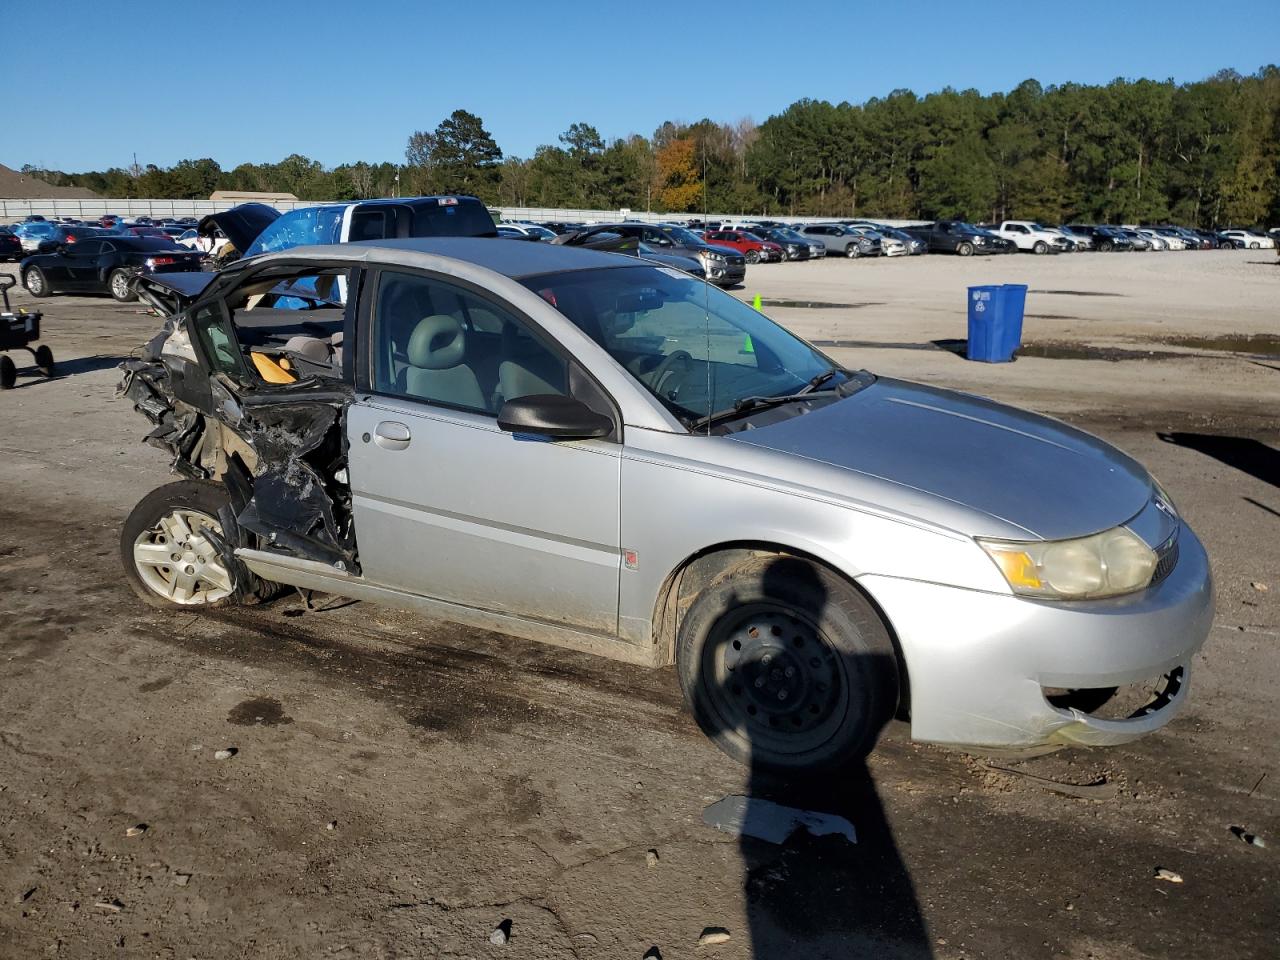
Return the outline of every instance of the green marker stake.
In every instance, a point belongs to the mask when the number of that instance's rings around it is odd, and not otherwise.
[[[758,311],[762,311],[762,298],[760,294],[756,294],[753,300],[753,307]]]
[[[741,352],[745,354],[754,354],[754,345],[751,337],[748,333],[744,339],[743,347]]]

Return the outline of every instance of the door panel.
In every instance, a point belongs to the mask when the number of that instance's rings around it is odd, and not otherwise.
[[[549,442],[524,438],[499,430],[493,417],[399,398],[375,397],[357,400],[348,410],[349,461],[355,525],[364,577],[382,584],[460,604],[615,634],[620,565],[619,532],[620,446],[602,441]]]

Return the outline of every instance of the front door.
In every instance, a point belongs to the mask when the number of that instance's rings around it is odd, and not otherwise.
[[[85,239],[67,246],[63,259],[66,271],[65,286],[70,289],[84,289],[96,285],[96,275],[100,257],[105,245],[102,240]]]
[[[367,382],[348,412],[349,459],[354,518],[363,575],[371,581],[450,602],[613,634],[616,630],[620,562],[619,521],[620,446],[607,440],[550,442],[503,432],[495,420],[502,401],[527,394],[569,393],[569,361],[515,312],[440,277],[383,271],[374,285]]]

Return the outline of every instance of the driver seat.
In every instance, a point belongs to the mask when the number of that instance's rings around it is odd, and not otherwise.
[[[419,320],[406,345],[405,391],[409,396],[476,410],[488,409],[475,372],[466,364],[466,335],[461,322],[451,315],[437,314]]]

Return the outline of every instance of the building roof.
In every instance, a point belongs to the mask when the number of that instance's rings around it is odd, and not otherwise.
[[[81,187],[57,187],[35,177],[19,172],[0,164],[0,199],[95,199],[99,196],[89,189]]]
[[[226,201],[239,203],[252,201],[261,202],[295,202],[299,199],[295,194],[284,192],[229,191],[219,190],[213,192],[209,199],[215,201]]]

